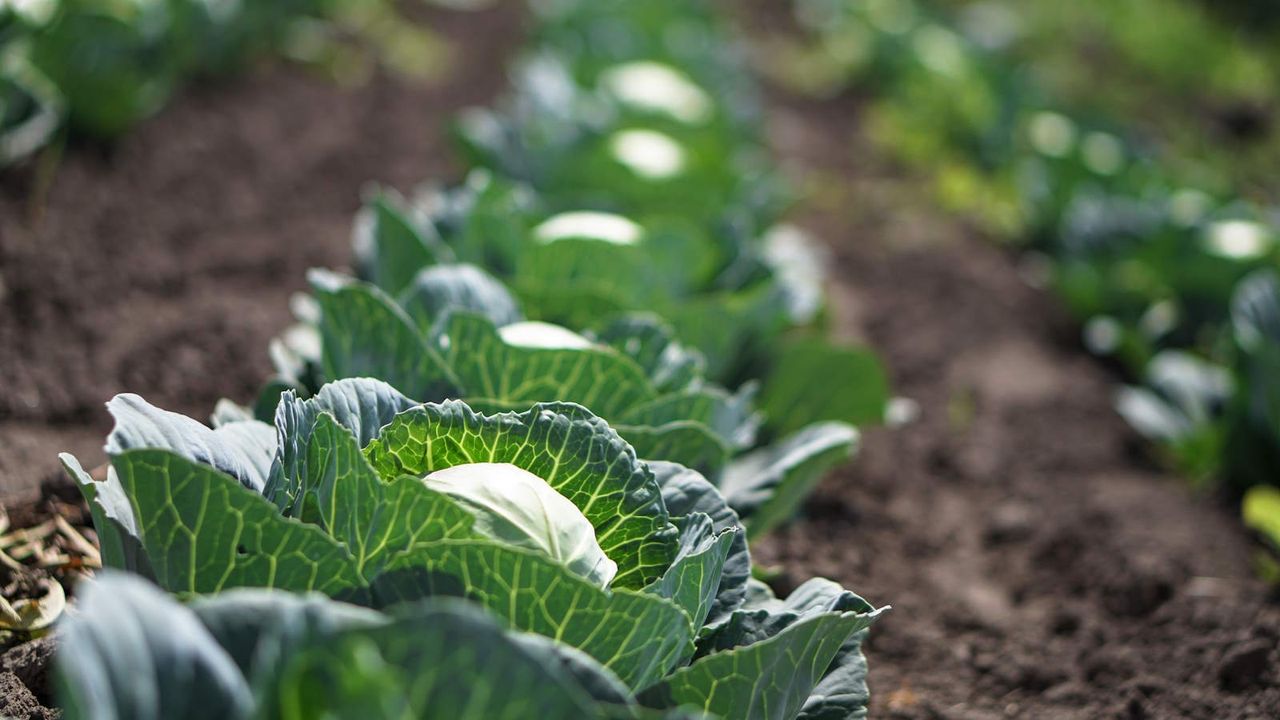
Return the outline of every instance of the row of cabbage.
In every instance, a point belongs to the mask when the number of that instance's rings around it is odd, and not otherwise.
[[[1241,199],[1211,172],[1181,172],[1188,164],[1156,150],[1142,135],[1093,112],[1078,113],[1057,104],[1038,77],[1014,61],[1019,9],[994,2],[981,3],[957,15],[916,0],[798,0],[796,18],[807,33],[806,45],[790,59],[810,78],[825,78],[823,90],[855,85],[873,90],[872,131],[902,157],[935,173],[941,197],[1030,250],[1028,268],[1058,291],[1083,326],[1089,350],[1117,361],[1142,384],[1119,392],[1116,408],[1142,433],[1154,439],[1177,467],[1200,482],[1221,482],[1245,497],[1245,520],[1280,548],[1280,412],[1280,210]],[[1237,35],[1196,24],[1194,45],[1218,53],[1240,54]],[[1143,36],[1158,41],[1158,31]]]
[[[859,436],[851,423],[880,420],[886,404],[883,374],[872,355],[824,339],[820,257],[795,230],[773,228],[784,199],[761,143],[751,85],[717,18],[699,2],[585,0],[537,4],[531,48],[513,71],[514,86],[498,110],[470,112],[458,125],[473,170],[458,187],[436,186],[411,199],[376,192],[355,222],[355,276],[317,269],[294,305],[299,321],[270,349],[278,371],[253,408],[220,402],[209,426],[123,394],[108,404],[117,424],[106,442],[110,468],[90,474],[69,454],[62,461],[87,496],[107,571],[82,592],[78,616],[64,624],[58,676],[67,718],[809,718],[863,718],[868,698],[861,642],[882,610],[831,581],[814,578],[780,599],[753,576],[747,539],[790,517],[823,473],[852,454]]]

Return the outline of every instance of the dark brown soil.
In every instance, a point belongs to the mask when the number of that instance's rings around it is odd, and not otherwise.
[[[870,340],[888,359],[899,393],[921,404],[920,420],[902,429],[870,431],[860,458],[821,487],[802,520],[757,545],[758,560],[786,567],[783,586],[819,573],[896,609],[876,627],[869,643],[874,718],[1271,718],[1280,716],[1280,610],[1250,573],[1251,546],[1229,509],[1153,468],[1109,405],[1115,380],[1079,351],[1075,332],[1048,297],[1023,283],[1015,259],[932,208],[926,184],[892,165],[859,134],[859,104],[850,98],[814,104],[776,93],[770,120],[780,158],[813,196],[796,218],[832,244],[839,276],[833,291],[842,333]],[[265,343],[289,321],[286,302],[310,266],[346,263],[349,224],[361,183],[374,179],[405,187],[420,179],[454,174],[442,138],[443,123],[458,105],[487,101],[501,84],[504,56],[516,43],[519,23],[507,10],[435,20],[460,52],[444,84],[429,86],[379,76],[367,87],[342,90],[295,68],[268,67],[244,79],[194,90],[114,148],[70,150],[45,200],[32,199],[33,173],[0,178],[0,483],[16,525],[57,504],[13,505],[56,474],[55,452],[69,448],[94,465],[109,422],[100,404],[116,392],[134,389],[163,406],[201,417],[222,395],[246,400],[268,372]],[[45,645],[25,645],[0,657],[0,715],[46,718]]]
[[[777,91],[771,123],[778,154],[813,197],[796,219],[828,241],[836,253],[838,314],[843,333],[869,340],[888,360],[897,392],[920,403],[920,419],[901,429],[868,431],[860,458],[826,482],[806,506],[807,517],[757,545],[756,560],[785,568],[784,585],[815,574],[830,576],[895,610],[873,630],[868,647],[874,718],[1280,718],[1280,608],[1251,573],[1251,544],[1227,504],[1195,493],[1145,460],[1142,443],[1110,408],[1117,380],[1079,350],[1078,334],[1050,298],[1026,283],[1015,258],[930,207],[928,185],[897,168],[859,132],[860,104],[855,98],[805,103]]]

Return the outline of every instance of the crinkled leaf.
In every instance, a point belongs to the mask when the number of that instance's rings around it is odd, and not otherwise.
[[[79,600],[79,613],[63,624],[57,665],[63,716],[68,720],[168,720],[175,718],[230,720],[250,718],[253,708],[250,687],[231,658],[191,612],[142,580],[129,575],[106,572],[82,590]]]
[[[302,493],[313,497],[318,516],[314,520],[351,553],[362,576],[369,579],[397,555],[411,555],[426,544],[446,538],[471,538],[474,519],[470,513],[451,499],[425,486],[419,478],[403,476],[384,483],[368,462],[354,436],[325,411],[317,418],[308,449],[307,474],[302,480]],[[304,500],[303,508],[311,505]]]
[[[711,517],[701,513],[693,513],[677,520],[677,526],[681,532],[678,555],[663,577],[648,587],[647,591],[672,600],[692,618],[694,627],[700,628],[706,620],[716,599],[726,560],[741,529],[732,528],[716,533]]]
[[[867,628],[881,612],[829,580],[810,580],[795,591],[786,601],[772,601],[764,606],[736,611],[729,621],[707,634],[699,643],[698,657],[691,665],[679,669],[640,696],[643,703],[657,707],[691,705],[728,717],[756,720],[789,720],[799,713],[853,635]],[[861,686],[844,689],[856,695]],[[839,689],[827,686],[828,695]],[[846,679],[857,680],[851,675],[841,675]]]
[[[523,409],[536,402],[563,400],[581,404],[604,418],[618,417],[628,408],[654,399],[655,394],[641,368],[628,358],[611,349],[602,347],[562,349],[520,347],[506,343],[491,322],[474,314],[462,312],[452,314],[445,322],[443,333],[448,338],[444,355],[467,397],[483,398],[486,402]]]
[[[300,485],[307,473],[308,450],[316,420],[321,413],[328,413],[341,425],[353,433],[362,448],[371,442],[396,415],[417,404],[383,381],[367,378],[337,380],[324,386],[311,399],[301,399],[293,392],[284,393],[276,408],[275,423],[279,448],[264,495],[289,515],[302,516]]]
[[[154,407],[137,395],[121,394],[109,401],[107,406],[116,423],[108,439],[106,451],[112,455],[136,448],[160,448],[170,450],[187,459],[213,467],[235,478],[248,488],[261,492],[266,485],[276,446],[275,432],[267,424],[256,421],[236,422],[214,430],[190,418]]]
[[[746,537],[737,514],[715,487],[700,474],[678,464],[663,462],[648,462],[658,482],[669,513],[674,517],[683,517],[695,514],[704,514],[711,517],[714,532],[735,531],[722,569],[716,597],[702,625],[718,625],[743,604],[751,576],[751,562]]]
[[[669,520],[654,476],[619,435],[583,407],[565,403],[538,404],[525,413],[481,416],[459,401],[419,406],[399,415],[365,451],[372,464],[386,481],[406,474],[420,477],[446,467],[477,462],[509,463],[535,474],[576,505],[594,526],[600,546],[619,568],[614,587],[642,588],[661,575],[674,557],[676,532]]]
[[[855,428],[839,421],[814,424],[774,444],[741,456],[730,463],[719,480],[719,488],[731,506],[743,516],[750,536],[758,536],[794,516],[801,504],[829,469],[850,457],[857,448],[859,436]]]

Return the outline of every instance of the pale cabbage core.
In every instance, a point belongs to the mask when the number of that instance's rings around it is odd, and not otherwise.
[[[584,337],[562,326],[536,321],[525,321],[506,325],[498,330],[503,341],[510,345],[526,348],[541,349],[585,349],[593,347],[592,343]]]
[[[617,565],[609,559],[597,542],[593,526],[576,506],[537,475],[508,463],[476,463],[455,466],[433,472],[422,478],[426,486],[455,500],[475,517],[474,529],[481,534],[507,544],[538,551],[565,565],[569,570],[601,587],[607,587],[617,573]]]
[[[706,122],[714,112],[712,101],[705,91],[685,75],[669,65],[650,61],[640,61],[616,66],[603,73],[601,83],[604,89],[625,104],[651,111],[662,112],[684,123],[697,124]]]
[[[542,244],[549,244],[560,240],[575,239],[597,240],[617,245],[635,245],[642,239],[643,233],[641,226],[629,219],[620,215],[610,213],[593,211],[573,211],[555,215],[541,223],[533,230],[534,238]]]
[[[648,179],[659,180],[671,178],[681,173],[686,168],[686,158],[684,150],[675,140],[668,135],[655,131],[643,129],[631,129],[618,132],[610,139],[610,149],[615,159],[626,166],[634,173]]]

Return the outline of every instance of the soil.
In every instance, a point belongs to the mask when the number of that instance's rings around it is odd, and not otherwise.
[[[1280,718],[1280,607],[1251,573],[1252,546],[1229,507],[1159,470],[1110,407],[1116,379],[1079,349],[1078,334],[1049,296],[1028,284],[1016,258],[932,207],[926,183],[895,166],[861,134],[859,98],[805,101],[773,88],[769,122],[779,159],[810,197],[795,217],[832,247],[834,312],[842,335],[871,342],[888,360],[897,393],[920,404],[920,417],[902,428],[868,430],[859,459],[824,482],[798,521],[755,546],[757,561],[785,568],[780,587],[818,573],[895,609],[876,626],[868,642],[874,718]],[[32,200],[35,172],[0,177],[0,492],[15,526],[35,523],[76,495],[58,476],[54,453],[69,449],[95,465],[109,424],[101,403],[118,391],[137,391],[162,406],[200,417],[223,395],[247,401],[268,372],[265,343],[288,323],[287,297],[302,287],[304,269],[347,262],[349,224],[362,183],[374,179],[404,188],[423,178],[457,175],[441,138],[452,109],[489,100],[503,83],[502,64],[521,36],[509,4],[479,15],[439,13],[431,22],[458,43],[456,65],[435,85],[378,76],[368,86],[342,89],[293,67],[267,66],[245,78],[193,89],[113,148],[72,147],[46,196]],[[0,716],[51,718],[46,677],[49,640],[10,648],[0,659]]]

